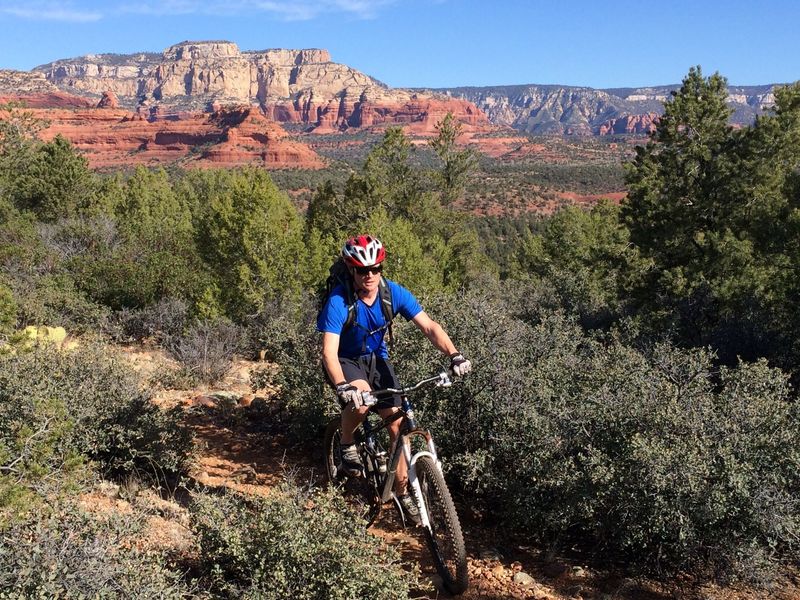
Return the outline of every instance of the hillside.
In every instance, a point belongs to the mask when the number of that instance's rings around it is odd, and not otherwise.
[[[14,87],[28,87],[32,78],[54,90],[99,99],[104,92],[114,92],[121,107],[142,112],[157,107],[170,111],[208,111],[222,104],[258,105],[266,116],[278,122],[302,124],[326,132],[384,124],[407,124],[422,121],[436,122],[430,114],[442,115],[452,111],[462,122],[472,125],[493,124],[533,135],[644,135],[653,130],[653,119],[663,111],[663,102],[679,85],[599,89],[572,86],[528,84],[522,85],[420,89],[392,88],[375,78],[334,60],[325,49],[274,49],[243,51],[230,41],[187,41],[172,45],[161,53],[97,54],[58,60],[37,67],[29,74],[21,75],[19,84],[0,78],[0,91],[12,92]],[[738,125],[749,124],[774,103],[773,85],[728,86],[728,102],[734,111],[732,122]]]
[[[121,598],[138,597],[404,600],[438,594],[419,584],[414,565],[433,575],[418,536],[399,530],[389,510],[373,536],[340,493],[320,490],[319,438],[338,408],[321,360],[317,299],[348,236],[367,231],[386,245],[382,274],[411,291],[430,318],[395,319],[390,354],[401,384],[428,378],[461,354],[473,368],[450,385],[411,391],[415,418],[431,431],[465,534],[473,598],[698,599],[797,598],[800,581],[800,370],[800,227],[800,84],[775,92],[776,111],[739,130],[729,126],[725,80],[691,69],[652,137],[625,169],[626,200],[595,202],[600,195],[613,197],[633,138],[479,134],[490,140],[518,138],[516,151],[476,158],[461,142],[464,124],[447,117],[430,144],[413,127],[325,134],[298,131],[331,170],[115,168],[109,174],[90,168],[91,152],[57,136],[46,142],[41,110],[60,111],[59,126],[107,114],[110,132],[146,131],[148,143],[130,154],[181,153],[192,140],[197,167],[225,148],[245,152],[292,134],[251,106],[185,114],[159,109],[146,116],[115,106],[112,92],[97,103],[29,81],[61,108],[0,108],[0,328],[0,590],[14,598]],[[339,331],[351,347],[365,347],[388,329],[382,321]],[[313,190],[307,204],[285,191]],[[110,134],[96,133],[97,145],[114,145]],[[207,138],[181,127],[208,127]],[[348,155],[331,155],[345,141]]]
[[[663,112],[663,103],[679,85],[636,88],[596,89],[584,87],[549,85],[513,85],[501,86],[445,88],[430,90],[470,101],[487,114],[493,124],[510,126],[517,130],[535,135],[581,135],[644,134],[652,131],[654,118]],[[729,87],[727,101],[733,110],[732,123],[740,125],[748,124],[774,104],[773,84],[759,86]]]

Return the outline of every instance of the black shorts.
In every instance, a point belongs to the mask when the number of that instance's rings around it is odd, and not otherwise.
[[[365,380],[373,391],[388,388],[400,388],[392,365],[388,360],[374,354],[353,358],[338,357],[346,381],[350,382],[358,379]],[[401,403],[401,398],[399,394],[380,398],[375,408],[384,408],[399,407]]]

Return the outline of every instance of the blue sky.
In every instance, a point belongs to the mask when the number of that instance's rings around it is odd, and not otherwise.
[[[54,60],[92,53],[158,51],[182,40],[223,39],[236,42],[243,51],[270,48],[326,48],[336,62],[346,63],[395,87],[522,84],[529,83],[619,87],[678,83],[692,65],[700,64],[707,75],[717,70],[735,85],[789,82],[800,79],[799,29],[800,3],[796,0],[739,1],[668,0],[636,2],[624,0],[554,2],[550,0],[335,0],[133,0],[125,2],[86,0],[0,0],[0,67],[26,70]]]

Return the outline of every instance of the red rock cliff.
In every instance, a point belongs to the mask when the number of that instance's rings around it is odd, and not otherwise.
[[[216,110],[210,113],[171,112],[164,110],[133,112],[113,107],[110,99],[107,108],[88,107],[86,98],[45,95],[39,96],[25,96],[28,106],[35,116],[49,122],[50,126],[41,133],[42,139],[49,140],[60,134],[72,142],[86,157],[93,168],[107,168],[141,164],[149,165],[178,164],[187,167],[227,167],[250,164],[270,168],[321,168],[325,162],[306,145],[289,139],[282,127],[261,114],[259,110],[249,106]]]

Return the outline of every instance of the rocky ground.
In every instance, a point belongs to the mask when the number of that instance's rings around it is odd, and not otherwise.
[[[269,389],[252,395],[249,385],[250,372],[258,363],[238,360],[225,380],[213,389],[158,390],[153,400],[163,407],[182,406],[185,411],[185,421],[197,438],[199,451],[192,477],[204,485],[229,487],[245,493],[268,494],[289,472],[296,481],[324,485],[322,449],[291,446],[281,434],[275,418],[270,418]],[[769,590],[722,587],[697,583],[689,577],[663,582],[627,578],[611,572],[601,571],[571,559],[544,555],[539,548],[508,541],[500,532],[478,519],[461,500],[457,502],[467,544],[470,587],[462,597],[466,600],[589,600],[752,600],[766,598],[781,600],[800,599],[800,577],[791,578]],[[131,502],[146,503],[152,515],[146,545],[189,551],[192,545],[186,512],[178,503],[165,500],[150,491],[108,485],[85,500],[95,510],[129,511]],[[411,529],[404,529],[392,508],[388,506],[371,529],[374,534],[400,549],[407,562],[420,565],[423,580],[431,584],[429,588],[417,591],[416,598],[430,600],[449,597],[436,586],[440,581],[430,560],[422,536]],[[152,379],[171,367],[171,361],[159,351],[137,348],[125,349],[125,355],[145,378]]]

